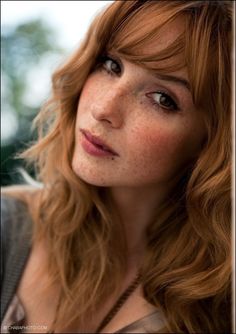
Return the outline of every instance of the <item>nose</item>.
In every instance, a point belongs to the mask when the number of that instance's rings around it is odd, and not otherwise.
[[[128,107],[127,102],[127,94],[121,89],[117,89],[113,87],[110,91],[103,91],[100,96],[92,107],[92,115],[97,121],[106,123],[114,128],[121,128],[125,120],[125,114]]]

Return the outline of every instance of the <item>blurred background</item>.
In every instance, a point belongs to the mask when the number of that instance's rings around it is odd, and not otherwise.
[[[94,16],[113,1],[1,1],[1,186],[17,183],[21,183],[22,179],[18,171],[19,167],[24,166],[20,159],[15,159],[16,153],[27,147],[34,138],[34,134],[31,130],[32,121],[42,105],[50,95],[51,75],[56,68],[65,60],[67,56],[77,48]],[[29,171],[32,176],[34,171]]]

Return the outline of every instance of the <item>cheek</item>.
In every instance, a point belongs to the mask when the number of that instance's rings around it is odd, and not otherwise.
[[[86,81],[81,92],[79,101],[78,110],[81,114],[86,113],[86,112],[95,102],[95,106],[99,100],[104,96],[104,92],[106,92],[111,88],[105,84],[103,80],[96,76],[96,74],[91,74]]]
[[[144,130],[140,129],[134,129],[132,143],[129,143],[129,147],[134,149],[130,151],[130,160],[132,159],[134,163],[146,171],[155,170],[159,172],[165,172],[169,173],[173,172],[192,159],[193,147],[193,143],[189,133],[182,133],[177,129],[174,128],[170,129],[158,126],[160,127],[149,127]]]
[[[89,101],[92,101],[92,94],[89,83],[86,83],[80,95],[79,101],[77,109],[77,113],[81,114],[80,115],[85,113],[87,109],[87,104],[88,106]]]
[[[173,129],[169,129],[159,125],[155,127],[151,126],[143,128],[137,128],[133,130],[133,139],[136,144],[137,148],[141,148],[147,154],[151,154],[155,152],[160,152],[166,150],[166,149],[174,151],[178,146],[180,146],[183,141],[181,137],[178,132]]]

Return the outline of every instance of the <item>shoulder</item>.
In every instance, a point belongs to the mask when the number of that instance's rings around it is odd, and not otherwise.
[[[29,185],[13,185],[9,186],[1,187],[1,197],[3,198],[10,203],[11,201],[13,204],[27,203],[33,200],[35,194],[38,193],[41,188]]]
[[[25,204],[24,201],[23,201],[10,195],[11,194],[2,193],[1,196],[1,215],[2,219],[7,220],[12,219],[13,216],[17,214],[21,214],[27,210],[26,202]]]
[[[3,252],[5,248],[5,261],[11,257],[11,254],[17,253],[19,248],[26,248],[30,247],[32,236],[33,222],[29,210],[29,206],[25,200],[23,196],[14,196],[8,188],[7,191],[2,191],[1,198],[1,240],[3,247]]]
[[[24,229],[25,224],[29,227],[30,223],[31,225],[31,220],[29,212],[27,203],[22,196],[21,200],[20,197],[16,196],[16,197],[7,190],[6,192],[2,190],[1,199],[1,226],[4,232],[7,228],[10,230],[18,230],[19,232]]]
[[[2,219],[7,220],[11,220],[16,221],[18,218],[31,216],[38,198],[37,196],[40,192],[42,188],[29,185],[11,185],[13,186],[1,187],[1,213]]]
[[[31,248],[32,240],[32,220],[26,203],[22,200],[4,192],[2,192],[1,199],[1,271],[1,289],[2,297],[1,320],[13,295],[22,273]]]

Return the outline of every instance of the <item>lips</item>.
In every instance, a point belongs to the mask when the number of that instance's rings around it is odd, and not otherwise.
[[[108,155],[113,155],[118,156],[118,153],[116,152],[103,141],[99,138],[95,136],[92,135],[89,131],[82,129],[81,130],[82,133],[89,143],[91,143],[96,149],[101,151],[101,153],[103,152]]]

